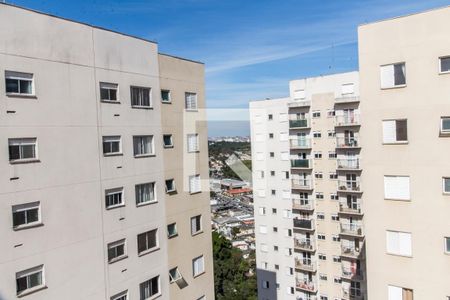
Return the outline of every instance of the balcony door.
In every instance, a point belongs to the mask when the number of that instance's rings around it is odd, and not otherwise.
[[[344,117],[344,121],[346,124],[350,124],[355,123],[355,110],[353,109],[344,109],[343,111]]]
[[[347,207],[350,209],[354,210],[358,210],[358,199],[356,195],[347,195]]]
[[[346,180],[347,188],[351,190],[356,190],[357,188],[357,175],[355,174],[346,174]]]
[[[307,144],[307,133],[301,132],[302,133],[297,133],[297,136],[298,146],[303,147],[309,146]]]
[[[345,130],[344,134],[345,144],[345,145],[350,146],[356,146],[355,132],[350,130]]]

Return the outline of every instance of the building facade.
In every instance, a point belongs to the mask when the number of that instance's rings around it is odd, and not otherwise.
[[[368,290],[370,299],[406,300],[417,299],[450,299],[449,275],[450,257],[450,221],[446,214],[450,209],[450,161],[444,158],[450,150],[449,132],[450,126],[450,108],[449,104],[450,86],[450,46],[446,27],[450,19],[450,7],[365,25],[359,27],[359,54],[361,85],[361,114],[364,125],[361,130],[365,223],[367,247]]]
[[[3,145],[0,151],[1,174],[0,179],[0,253],[0,299],[108,299],[115,300],[138,299],[214,299],[210,227],[206,218],[209,214],[206,126],[201,122],[204,105],[204,66],[199,63],[160,54],[156,43],[84,24],[0,3],[0,140]],[[188,124],[201,124],[185,130],[183,120]]]
[[[360,126],[359,101],[359,77],[357,72],[347,73],[290,81],[290,98],[250,102],[256,239],[257,244],[258,292],[260,299],[364,299],[366,293],[362,199],[359,132]]]

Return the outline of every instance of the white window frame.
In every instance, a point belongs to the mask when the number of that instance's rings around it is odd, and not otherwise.
[[[444,134],[446,135],[450,135],[450,129],[445,129],[443,128],[444,120],[449,120],[450,122],[450,117],[446,116],[442,116],[444,117],[441,117],[440,122],[440,133],[444,135]]]
[[[41,284],[37,285],[33,287],[27,287],[28,288],[21,291],[18,291],[16,295],[20,297],[24,296],[42,289],[46,287],[45,280],[45,272],[44,265],[40,265],[35,267],[24,270],[16,273],[16,289],[17,287],[17,280],[20,278],[28,277],[34,274],[41,273]],[[27,279],[27,286],[29,285],[29,279]]]
[[[198,109],[198,98],[197,93],[189,92],[185,92],[185,107],[186,111],[197,111]]]
[[[205,256],[201,255],[192,260],[193,273],[193,277],[195,278],[205,273],[205,262],[204,257]],[[201,262],[201,264],[198,263]]]
[[[111,297],[110,300],[128,300],[128,290],[126,290],[124,291],[119,293]]]
[[[171,91],[167,89],[161,89],[161,102],[164,103],[172,103],[171,95]],[[169,97],[169,99],[168,100],[164,100],[162,96],[163,91],[164,92],[167,92]]]
[[[202,219],[203,219],[201,214],[199,215],[197,215],[190,218],[191,234],[193,236],[200,234],[203,232]],[[195,229],[194,227],[195,225]],[[197,229],[198,227],[198,231]]]
[[[136,135],[138,136],[133,136],[133,153],[135,158],[141,157],[154,156],[155,154],[154,139],[153,135]],[[139,150],[139,152],[144,148],[145,148],[148,147],[149,152],[139,153],[135,150]],[[143,146],[142,143],[145,139],[149,139],[147,146]],[[137,146],[136,144],[137,141]]]
[[[442,186],[443,190],[443,194],[448,195],[450,195],[450,190],[448,191],[445,190],[445,181],[448,180],[450,181],[450,177],[444,177],[442,178],[442,182],[443,188]]]
[[[400,119],[390,119],[382,120],[382,124],[383,144],[388,144],[386,145],[393,144],[407,144],[409,140],[408,131],[408,123],[407,119],[403,118],[398,118]],[[399,121],[406,121],[406,136],[407,134],[406,140],[399,140],[397,134],[397,122]],[[392,126],[393,123],[393,133],[392,131],[393,136],[393,140],[390,140],[388,135],[389,131]]]
[[[443,56],[439,57],[439,66],[438,73],[441,74],[448,74],[450,73],[450,69],[447,71],[442,71],[442,59],[450,59],[450,56],[446,55],[448,56]]]
[[[410,232],[406,232],[391,230],[386,230],[386,253],[392,255],[402,256],[407,257],[411,257],[413,256],[412,251],[412,233]],[[410,242],[409,245],[409,251],[406,253],[401,253],[400,248],[398,249],[390,249],[390,247],[394,247],[397,245],[390,245],[390,237],[394,237],[393,234],[397,234],[397,239],[398,245],[396,246],[400,246],[402,237],[404,238],[408,237]]]
[[[116,188],[106,189],[105,192],[105,206],[107,210],[119,207],[121,207],[125,206],[124,192],[124,188],[122,187],[118,187],[120,188]],[[109,205],[107,205],[107,197],[110,196],[114,195],[116,194],[120,194],[121,196],[121,203],[117,204]]]
[[[178,234],[177,223],[175,222],[168,224],[167,227],[168,238],[172,238],[178,236]],[[171,234],[169,228],[169,226],[174,226],[174,233]]]
[[[9,155],[9,161],[10,163],[23,162],[28,162],[37,161],[39,160],[38,151],[38,145],[37,138],[33,137],[31,138],[12,138],[8,139],[8,149],[12,146],[18,146],[19,148],[19,156],[21,156],[17,159],[12,159]],[[26,158],[21,158],[23,157],[23,153],[22,147],[25,146],[30,146],[30,145],[34,147],[34,157]]]
[[[110,264],[126,258],[128,257],[127,252],[127,246],[126,239],[121,239],[107,244],[107,253],[108,263]],[[109,256],[109,250],[115,248],[116,248],[121,245],[123,245],[124,254],[111,258]]]
[[[410,176],[392,175],[384,175],[383,179],[384,183],[384,200],[388,200],[411,201],[411,180]],[[408,184],[408,195],[404,197],[388,195],[388,190],[387,188],[389,183],[393,184],[395,180],[400,180],[400,178],[403,179],[407,178]],[[389,182],[388,178],[391,178],[391,181]],[[392,193],[392,192],[393,191],[389,192]]]
[[[200,174],[195,174],[197,175],[193,175],[189,176],[189,193],[191,194],[200,193],[201,191],[201,181]],[[193,181],[194,179],[194,183]]]
[[[114,135],[112,136],[103,136],[102,139],[103,156],[108,156],[121,155],[122,153],[122,140],[120,135]],[[119,148],[117,152],[105,152],[105,143],[114,144],[112,143],[117,143],[119,144]]]
[[[382,65],[380,67],[380,86],[382,90],[406,87],[407,85],[407,80],[406,63],[404,62],[396,62],[398,63],[393,63]],[[405,83],[403,84],[395,84],[395,65],[404,65],[404,69]],[[392,72],[392,78],[392,82],[388,82],[383,80],[384,75],[383,74],[387,68],[392,66],[392,70],[389,70],[389,72]]]
[[[135,195],[136,205],[138,206],[142,206],[147,204],[156,203],[158,202],[156,190],[156,182],[145,182],[147,183],[143,183],[137,184],[135,186]],[[149,193],[149,197],[152,193],[152,189],[153,191],[153,199],[151,199],[144,201],[140,201],[139,203],[138,198],[139,194],[138,193],[138,188],[141,188],[148,185],[150,186]]]
[[[152,90],[150,87],[134,86],[130,86],[130,97],[131,107],[134,108],[143,108],[148,109],[153,107],[152,102],[153,104],[152,97]],[[137,92],[138,94],[138,104],[133,104],[133,91]],[[148,106],[144,104],[144,93],[148,93],[149,102]]]
[[[164,148],[173,148],[174,146],[173,139],[173,135],[171,134],[163,134],[163,144]],[[166,144],[165,138],[168,137],[170,141],[170,144]]]
[[[42,220],[40,203],[38,200],[37,202],[33,202],[15,205],[12,206],[13,228],[14,230],[18,230],[28,228],[34,227],[42,224]],[[14,215],[15,213],[26,212],[26,211],[30,210],[34,210],[35,209],[39,210],[38,211],[38,220],[33,222],[27,222],[23,224],[18,225],[14,225]],[[25,213],[25,219],[27,218]]]
[[[166,193],[171,193],[176,192],[177,189],[176,188],[175,180],[172,178],[168,179],[165,180],[165,185]],[[168,189],[167,184],[168,181],[171,181],[172,183],[173,188],[172,189]]]
[[[170,283],[171,284],[183,279],[183,277],[180,272],[178,266],[173,268],[172,267],[169,271],[169,275]]]
[[[35,93],[34,74],[7,70],[6,72],[5,70],[5,89],[6,95],[11,96],[23,96],[34,97]],[[16,80],[18,85],[18,92],[7,92],[6,89],[6,80]],[[20,89],[20,82],[22,81],[31,82],[31,93],[22,93]]]
[[[187,134],[187,152],[190,153],[194,153],[199,152],[199,135],[196,133],[192,133],[194,134]],[[191,140],[195,139],[194,140],[194,141]]]
[[[157,250],[160,248],[159,239],[159,232],[158,228],[153,228],[155,229],[148,230],[144,232],[139,233],[136,237],[137,241],[137,246],[138,246],[137,250],[138,252],[138,256],[141,256]],[[155,240],[155,246],[150,248],[146,248],[146,249],[139,252],[139,235],[145,234],[146,236],[146,246],[148,246],[148,241],[149,241],[147,237],[149,232],[155,232],[155,236],[154,234]]]
[[[119,90],[119,85],[115,83],[104,82],[100,82],[99,85],[100,93],[99,97],[101,102],[114,103],[120,103]],[[115,100],[105,99],[102,98],[101,91],[104,89],[108,90],[108,95],[110,99],[111,97],[109,90],[115,90],[116,92],[116,98]]]
[[[149,297],[144,298],[144,300],[149,300],[154,299],[160,296],[162,292],[161,291],[161,282],[160,277],[161,276],[157,275],[139,284],[139,292],[140,296],[142,296],[142,292],[141,288],[145,285],[143,284],[151,283],[151,281],[155,278],[157,278],[158,292],[154,294],[149,296]],[[141,298],[140,298],[141,300],[143,299]]]

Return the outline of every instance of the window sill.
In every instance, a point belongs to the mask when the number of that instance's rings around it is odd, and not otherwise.
[[[197,153],[200,153],[200,150],[188,150],[188,153],[195,153],[193,154]]]
[[[409,258],[413,258],[413,256],[411,255],[405,255],[392,253],[386,252],[387,255],[398,257]]]
[[[39,227],[45,225],[41,222],[36,222],[36,223],[21,225],[20,225],[13,227],[14,232],[15,231],[19,231],[23,230],[28,229]]]
[[[396,142],[389,142],[387,143],[383,142],[383,145],[405,145],[409,143],[409,141],[400,141]]]
[[[37,163],[42,162],[38,159],[24,159],[22,160],[12,160],[8,162],[11,164],[24,164],[33,163]]]
[[[439,70],[438,75],[445,75],[450,74],[450,71],[440,71]]]
[[[123,255],[125,256],[117,257],[115,258],[110,260],[109,262],[108,260],[108,264],[112,264],[114,263],[125,259],[128,258],[128,255]]]
[[[116,100],[106,100],[102,99],[99,101],[103,103],[114,104],[121,104],[121,102]]]
[[[107,154],[109,153],[104,153],[104,157],[110,157],[119,156],[123,156],[123,153],[121,152],[119,153],[115,153]]]
[[[203,233],[203,230],[201,230],[197,232],[191,234],[191,236],[194,236],[192,237],[199,235]]]
[[[201,193],[201,191],[196,191],[192,192],[189,192],[190,195],[193,195]]]
[[[162,296],[162,294],[160,293],[158,294],[157,294],[143,300],[153,300],[158,298]]]
[[[450,137],[450,132],[446,131],[440,131],[439,136],[440,137]]]
[[[193,278],[197,278],[201,276],[207,272],[204,271],[200,273],[193,276]]]
[[[188,112],[198,112],[198,109],[187,109],[186,107],[185,111]]]
[[[171,100],[167,101],[161,100],[161,103],[166,104],[172,104],[172,101]]]
[[[168,239],[170,239],[174,238],[178,236],[178,233],[172,235],[168,235]]]
[[[7,98],[8,97],[15,98],[22,98],[37,99],[37,96],[34,94],[29,94],[13,93],[6,93]]]
[[[165,145],[163,146],[165,149],[169,149],[174,148],[174,145]]]
[[[134,158],[143,158],[152,157],[156,157],[156,154],[141,154],[139,155],[134,155]]]
[[[173,194],[177,192],[177,190],[175,189],[173,190],[167,190],[166,193],[169,194]]]
[[[398,199],[384,198],[384,200],[389,201],[393,201],[398,202],[396,201],[401,202],[411,202],[411,199]]]
[[[39,286],[28,289],[23,291],[19,293],[17,293],[17,297],[20,298],[37,292],[49,288],[45,285],[41,285],[43,286]]]
[[[146,206],[149,205],[158,203],[158,201],[156,200],[152,201],[150,201],[137,204],[135,205],[138,207]]]
[[[141,257],[151,253],[159,250],[160,248],[161,247],[156,247],[154,248],[153,248],[143,251],[139,253],[138,252],[138,257]]]
[[[151,106],[144,106],[132,105],[131,108],[136,109],[142,109],[149,110],[153,110],[153,107]]]
[[[125,207],[125,204],[119,204],[121,205],[117,205],[106,207],[106,210],[111,210],[122,207]]]
[[[402,84],[404,85],[397,85],[390,87],[381,87],[381,90],[390,90],[395,89],[406,88],[407,86],[407,84]]]

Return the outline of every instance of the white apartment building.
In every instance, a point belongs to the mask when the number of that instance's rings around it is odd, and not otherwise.
[[[365,299],[366,295],[362,198],[359,132],[360,126],[359,101],[359,81],[358,72],[347,73],[290,81],[290,97],[286,98],[251,102],[250,107],[255,219],[258,290],[259,299],[291,299],[306,300]]]
[[[5,4],[0,4],[0,137],[0,254],[0,299],[60,300],[83,299],[133,300],[162,299],[214,299],[209,210],[206,127],[187,131],[181,127],[184,114],[190,119],[205,119],[200,111],[204,106],[204,64],[160,54],[156,43],[108,30]]]

